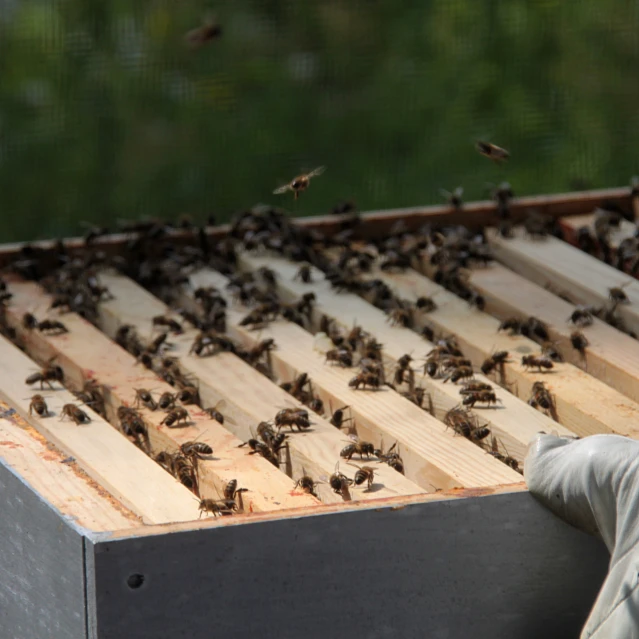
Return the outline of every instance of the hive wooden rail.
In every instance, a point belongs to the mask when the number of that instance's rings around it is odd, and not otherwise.
[[[595,230],[595,213],[589,213],[587,214],[570,217],[560,218],[559,222],[566,235],[566,240],[574,244],[576,240],[577,231],[584,226],[589,229],[594,236]],[[628,220],[622,219],[617,227],[610,228],[609,241],[610,247],[615,251],[621,242],[625,239],[633,236],[637,229],[636,225]]]
[[[556,343],[566,360],[635,401],[639,402],[639,342],[596,318],[591,326],[580,329],[589,341],[585,358],[571,346],[570,335],[577,328],[567,321],[575,307],[547,290],[499,264],[492,264],[485,267],[473,269],[470,280],[473,287],[485,297],[487,312],[502,320],[509,317],[526,318],[533,315],[547,324],[551,340]],[[590,393],[580,384],[579,391],[580,401]],[[559,411],[563,417],[563,408]]]
[[[335,407],[343,405],[350,406],[360,438],[379,443],[382,438],[387,446],[396,440],[400,444],[407,475],[423,486],[445,488],[456,485],[474,487],[516,482],[517,474],[465,439],[457,437],[440,422],[408,400],[387,388],[374,392],[355,391],[347,386],[355,371],[327,365],[324,356],[315,350],[313,336],[297,325],[287,322],[275,321],[261,331],[263,337],[273,337],[278,347],[273,353],[273,361],[281,379],[289,380],[302,372],[307,372],[313,381],[313,387],[327,406],[330,402]],[[230,307],[227,311],[227,331],[245,344],[254,344],[257,340],[256,333],[238,325],[246,312]],[[209,269],[203,269],[190,276],[193,287],[213,285],[223,291],[228,279]]]
[[[66,313],[62,318],[69,331],[66,335],[51,336],[23,329],[21,322],[22,314],[28,310],[41,320],[50,304],[50,299],[37,284],[16,281],[10,286],[14,297],[6,313],[8,322],[17,330],[31,355],[39,361],[46,361],[54,354],[74,387],[80,387],[88,378],[94,378],[102,385],[111,419],[121,404],[134,405],[135,387],[151,389],[158,393],[175,390],[137,363],[132,356],[115,344],[99,330],[74,313]],[[243,506],[247,512],[286,509],[313,505],[319,502],[313,497],[295,489],[293,482],[261,457],[248,455],[237,446],[242,443],[220,424],[200,411],[189,410],[192,425],[184,428],[170,428],[161,424],[165,413],[139,408],[148,429],[152,451],[168,450],[173,452],[183,443],[196,439],[209,444],[214,450],[213,459],[198,463],[202,496],[219,499],[225,484],[232,479],[237,479],[240,486],[249,490],[242,495]],[[198,502],[193,494],[113,428],[101,420],[104,441],[83,430],[87,427],[76,427],[62,421],[64,433],[69,432],[86,445],[95,447],[98,458],[107,460],[112,456],[122,467],[116,476],[128,477],[136,485],[142,485],[145,467],[153,475],[152,486],[140,488],[144,501],[150,504],[170,504],[172,495],[184,510],[183,518],[198,519]],[[45,425],[59,422],[55,420],[41,420]],[[105,481],[111,481],[111,473],[105,472]],[[137,307],[138,302],[129,299],[127,303]],[[21,397],[28,397],[30,393],[21,390]]]
[[[554,290],[564,290],[577,302],[581,304],[600,306],[608,301],[609,288],[623,286],[631,304],[620,304],[618,308],[619,314],[629,329],[639,334],[639,282],[625,274],[570,245],[553,237],[535,240],[524,237],[520,228],[516,232],[516,236],[511,239],[505,239],[500,236],[491,228],[487,233],[487,238],[498,260],[516,272],[542,286],[551,283]]]
[[[190,347],[199,331],[187,328],[183,335],[170,337],[175,346],[170,354],[178,359],[182,370],[198,378],[200,395],[207,404],[214,405],[221,397],[226,399],[228,406],[222,410],[230,418],[224,423],[243,441],[255,436],[252,432],[260,422],[271,420],[281,408],[300,406],[291,396],[234,354],[221,353],[213,357],[202,358],[189,354]],[[311,431],[291,434],[288,440],[292,477],[309,474],[315,479],[332,474],[339,459],[339,453],[350,440],[324,419],[313,414]],[[102,279],[116,298],[101,305],[104,329],[112,335],[122,323],[134,325],[142,336],[149,335],[153,316],[167,313],[168,309],[162,302],[130,280],[121,276],[105,274]],[[352,489],[350,496],[354,499],[373,499],[426,492],[424,489],[384,464],[376,465],[376,483],[371,491]],[[321,499],[327,503],[342,501],[342,497],[334,493],[325,482],[317,486]],[[247,449],[242,449],[242,455],[247,455]],[[349,467],[342,467],[343,473]]]
[[[107,532],[115,530],[134,529],[142,524],[137,517],[109,495],[78,468],[76,463],[56,449],[22,419],[15,411],[5,404],[0,406],[0,463],[22,478],[26,483],[64,517],[82,527],[95,532]]]
[[[390,326],[384,313],[352,294],[335,293],[319,272],[314,270],[314,280],[313,289],[317,296],[317,315],[324,313],[335,319],[345,328],[357,323],[379,339],[384,345],[384,351],[393,367],[404,353],[412,353],[415,358],[428,351],[435,346],[408,329]],[[563,435],[570,435],[574,433],[559,426],[549,418],[502,389],[494,388],[503,409],[484,409],[478,408],[474,411],[482,423],[487,422],[506,448],[509,454],[522,462],[529,442],[539,431],[560,430]],[[297,269],[296,265],[280,258],[263,258],[241,255],[240,263],[251,268],[267,265],[279,274],[278,285],[281,291],[290,298],[297,298],[305,292],[305,285],[293,279]],[[423,376],[420,382],[430,392],[436,416],[440,418],[449,410],[461,402],[457,386]],[[493,382],[478,374],[477,379],[489,383]],[[464,329],[470,329],[473,325],[466,324]],[[446,334],[450,333],[453,329],[446,329]]]
[[[56,383],[55,389],[44,392],[48,406],[52,413],[50,417],[41,417],[36,414],[29,415],[30,398],[35,391],[23,381],[39,368],[34,362],[4,337],[0,337],[0,397],[19,412],[21,416],[59,449],[74,457],[80,467],[85,472],[128,508],[148,523],[167,523],[175,521],[187,521],[197,518],[197,504],[188,490],[176,482],[156,464],[112,428],[107,422],[87,408],[91,420],[89,424],[78,426],[69,420],[60,421],[62,407],[68,403],[77,403],[76,397]]]

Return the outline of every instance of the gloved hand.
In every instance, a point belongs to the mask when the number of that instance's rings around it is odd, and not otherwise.
[[[529,489],[533,495],[556,514],[569,523],[602,539],[611,554],[609,571],[581,635],[581,639],[639,639],[639,441],[616,435],[597,435],[578,440],[541,434],[530,444],[525,463],[524,475]]]

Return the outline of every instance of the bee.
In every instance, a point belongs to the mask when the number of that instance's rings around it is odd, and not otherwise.
[[[352,417],[345,418],[345,412],[350,406],[346,405],[334,411],[331,417],[330,421],[331,425],[335,426],[336,428],[341,429],[347,422],[352,421]]]
[[[306,174],[300,175],[294,178],[290,183],[277,188],[272,192],[275,194],[282,194],[292,190],[296,201],[300,193],[308,188],[311,178],[321,175],[325,171],[325,167],[321,166]]]
[[[475,381],[467,382],[463,384],[459,392],[463,395],[484,391],[490,391],[494,388],[490,384],[483,382]]]
[[[62,406],[61,416],[60,420],[62,420],[66,417],[70,418],[73,422],[77,425],[88,423],[91,421],[89,415],[77,406],[73,404],[69,403]]]
[[[50,414],[45,400],[43,396],[38,394],[32,396],[29,406],[29,415],[31,415],[34,410],[39,416],[44,417],[48,417]]]
[[[399,326],[412,329],[414,326],[414,318],[412,309],[409,307],[403,307],[401,306],[390,311],[388,315],[388,320],[392,326]]]
[[[334,492],[335,493],[341,495],[345,499],[349,499],[349,487],[353,484],[353,480],[348,477],[339,471],[338,465],[337,465],[334,473],[329,477],[329,484]]]
[[[218,516],[232,515],[234,510],[238,507],[230,507],[226,500],[201,499],[199,503],[200,519],[203,513],[209,513]]]
[[[183,328],[180,323],[173,319],[169,317],[163,315],[159,315],[152,318],[152,323],[153,327],[161,327],[168,328],[170,332],[172,332],[175,334],[179,334],[183,333]]]
[[[50,389],[54,389],[51,382],[56,381],[62,383],[64,379],[64,374],[63,370],[60,366],[48,364],[39,372],[33,374],[26,378],[25,382],[28,386],[38,382],[40,383],[40,388],[43,389],[45,382]]]
[[[494,391],[482,390],[484,391],[478,391],[470,392],[465,395],[462,403],[465,406],[474,407],[476,403],[496,404],[498,402],[502,402],[497,397]]]
[[[207,444],[203,442],[192,441],[186,442],[180,445],[180,454],[190,461],[196,473],[197,472],[198,466],[198,460],[205,460],[209,456],[213,454],[213,449]]]
[[[506,319],[501,322],[498,328],[498,332],[508,330],[511,336],[521,334],[522,322],[516,318],[512,317]]]
[[[578,306],[571,314],[567,321],[571,322],[577,326],[583,327],[587,327],[593,324],[595,311],[592,307]]]
[[[249,350],[247,354],[247,361],[253,365],[265,354],[269,363],[270,361],[271,353],[276,347],[275,341],[272,337],[261,341]],[[269,364],[269,368],[271,368],[270,363]]]
[[[397,360],[397,367],[394,373],[393,384],[400,385],[407,381],[412,390],[414,386],[414,371],[410,367],[410,363],[414,360],[410,354],[405,354]]]
[[[214,355],[220,352],[231,352],[236,353],[237,349],[234,343],[228,337],[211,332],[201,332],[195,339],[190,349],[189,353],[199,356],[203,356]]]
[[[326,352],[326,357],[325,362],[336,363],[345,368],[352,367],[353,363],[353,352],[346,348],[336,348],[330,350]]]
[[[61,322],[56,320],[50,320],[46,319],[38,323],[37,327],[39,331],[51,333],[55,334],[59,334],[68,333],[69,331],[65,325]]]
[[[148,432],[145,424],[140,414],[133,408],[122,405],[117,408],[117,416],[120,422],[121,428],[125,435],[132,437],[138,445],[144,444],[147,448],[149,447]]]
[[[446,201],[446,203],[457,211],[460,211],[463,207],[463,192],[464,190],[462,186],[460,186],[455,188],[452,192],[450,192],[444,189],[440,189],[440,192]]]
[[[608,289],[609,294],[609,298],[612,302],[616,303],[629,304],[630,302],[628,297],[623,288],[629,284],[629,282],[619,287],[613,287]]]
[[[554,415],[555,411],[555,405],[552,396],[545,386],[543,382],[535,382],[532,387],[531,396],[527,403],[534,408],[540,407]]]
[[[304,469],[302,469],[303,475],[295,482],[295,488],[299,487],[306,493],[317,497],[315,489],[317,483],[309,476]]]
[[[542,372],[542,369],[551,370],[554,366],[553,361],[549,358],[544,356],[526,355],[522,357],[521,363],[524,368],[528,370],[530,368],[538,368],[538,372]]]
[[[503,379],[504,373],[504,366],[508,359],[509,354],[508,351],[498,351],[494,353],[483,362],[481,366],[481,371],[484,375],[488,375],[498,368]]]
[[[162,425],[166,425],[168,427],[177,427],[181,425],[186,425],[189,415],[187,411],[182,407],[174,407],[169,411],[165,417],[161,422]]]
[[[135,399],[134,406],[139,406],[141,404],[151,411],[155,411],[158,407],[158,404],[153,397],[150,391],[145,389],[140,389],[134,388],[136,396]]]
[[[564,360],[563,356],[559,350],[554,343],[550,342],[546,342],[542,344],[541,354],[546,357],[550,359],[554,362],[562,363]]]
[[[308,284],[312,283],[312,273],[310,265],[306,264],[302,264],[304,265],[300,266],[296,274],[293,279],[295,280],[299,280],[304,283]]]
[[[437,305],[435,301],[431,297],[421,296],[415,302],[415,307],[422,312],[427,313],[431,312],[437,309]]]
[[[520,470],[518,461],[514,458],[508,455],[506,450],[506,455],[499,452],[499,448],[496,437],[492,435],[491,440],[491,450],[487,452],[500,461],[506,464],[514,470],[521,473],[522,471]]]
[[[185,41],[188,46],[193,49],[197,49],[222,36],[222,29],[213,15],[208,15],[205,19],[202,25],[188,32],[185,37]]]
[[[530,316],[521,326],[521,334],[529,338],[544,341],[549,341],[549,334],[547,325],[536,317]]]
[[[30,330],[34,329],[38,327],[38,321],[33,314],[27,312],[23,314],[22,321],[22,325],[24,329]]]
[[[444,383],[450,380],[451,382],[456,383],[460,380],[465,379],[474,378],[474,372],[471,366],[464,365],[462,366],[458,366],[452,369],[450,373],[443,379]]]
[[[353,481],[355,485],[360,486],[365,483],[367,484],[366,490],[370,490],[372,487],[374,479],[375,471],[372,467],[368,466],[359,466],[355,464],[349,464],[359,469],[355,473]]]
[[[523,224],[525,231],[532,239],[539,238],[545,238],[551,233],[555,225],[554,220],[552,217],[542,214],[536,211],[531,211],[526,217]]]
[[[285,408],[279,411],[274,418],[275,424],[278,428],[285,426],[289,426],[292,430],[295,425],[300,431],[304,429],[310,428],[311,424],[309,418],[308,410],[300,409]]]
[[[340,451],[340,457],[350,460],[354,454],[356,454],[363,458],[365,454],[368,459],[375,454],[375,449],[372,443],[358,440],[350,443]]]
[[[574,349],[578,351],[585,360],[585,349],[588,347],[589,343],[587,339],[583,333],[579,331],[573,331],[570,336],[571,343]]]
[[[508,160],[511,154],[506,150],[494,144],[477,140],[476,147],[477,151],[482,155],[498,163]]]
[[[279,304],[275,305],[276,304],[265,303],[251,310],[239,323],[240,326],[245,326],[252,330],[264,327],[276,318],[280,310]]]
[[[396,441],[385,453],[383,447],[379,449],[375,449],[374,454],[380,461],[385,463],[398,472],[404,475],[404,464],[399,452],[399,447]]]
[[[236,499],[237,495],[247,491],[249,489],[242,488],[238,488],[238,483],[236,479],[230,479],[225,485],[223,489],[224,500],[230,502]]]
[[[184,404],[199,404],[200,400],[199,389],[195,386],[188,385],[184,387],[177,392],[177,399]]]
[[[577,229],[576,236],[576,242],[579,249],[591,255],[595,255],[596,251],[597,244],[595,239],[590,231],[589,227],[584,226]]]
[[[157,403],[158,407],[163,410],[170,410],[175,404],[176,399],[176,395],[170,392],[166,391],[160,397]]]
[[[446,426],[452,428],[455,434],[463,436],[472,441],[479,442],[490,434],[490,430],[485,427],[480,427],[476,417],[463,408],[456,407],[449,410],[444,417],[444,422]]]
[[[160,451],[153,459],[168,472],[171,474],[174,474],[174,460],[173,455],[165,451]]]
[[[368,385],[371,388],[378,388],[381,386],[382,382],[381,378],[378,372],[363,370],[349,381],[349,387],[359,391],[360,385],[364,391]]]
[[[219,424],[224,424],[225,419],[224,415],[219,411],[226,406],[226,400],[221,399],[212,407],[203,409],[206,414],[212,419],[215,419]]]
[[[180,453],[178,453],[173,456],[173,473],[178,481],[191,490],[197,495],[199,495],[199,485],[196,467],[193,465],[192,461]]]

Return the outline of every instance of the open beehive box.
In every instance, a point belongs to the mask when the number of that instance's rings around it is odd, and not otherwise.
[[[521,472],[528,442],[539,431],[578,436],[612,432],[635,437],[639,427],[639,316],[639,284],[622,270],[633,270],[635,231],[631,189],[614,190],[448,207],[290,220],[266,208],[240,215],[232,227],[169,229],[150,223],[119,234],[1,248],[4,280],[0,369],[0,496],[2,637],[26,638],[267,637],[567,637],[577,635],[606,571],[604,546],[548,514],[526,491]],[[460,232],[440,231],[459,224],[484,231],[486,242],[459,243]],[[469,251],[452,280],[441,252]],[[469,383],[490,385],[490,396],[459,392]],[[521,365],[524,357],[550,358],[552,368]],[[579,304],[586,318],[580,328],[568,321]],[[548,234],[552,227],[544,216],[557,220],[565,239]],[[575,329],[585,335],[588,345],[573,348]],[[486,359],[507,350],[505,361],[486,366]],[[610,289],[620,289],[628,300],[609,301]],[[516,330],[498,330],[509,319]],[[532,391],[540,381],[547,396]]]

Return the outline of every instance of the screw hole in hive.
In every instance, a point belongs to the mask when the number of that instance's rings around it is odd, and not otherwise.
[[[127,581],[127,585],[132,589],[136,589],[140,588],[143,584],[145,579],[143,574],[133,574],[128,577]]]

